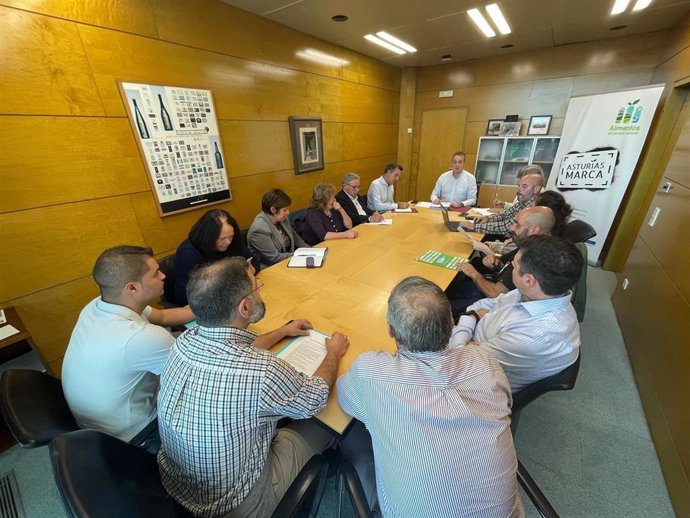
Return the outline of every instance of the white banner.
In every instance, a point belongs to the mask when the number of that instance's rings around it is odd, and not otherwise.
[[[587,243],[589,260],[593,263],[598,261],[604,243],[636,166],[664,86],[654,86],[645,88],[612,93],[572,98],[568,106],[561,138],[551,175],[547,183],[547,189],[560,191],[574,210],[572,218],[585,221],[594,227],[598,235]]]

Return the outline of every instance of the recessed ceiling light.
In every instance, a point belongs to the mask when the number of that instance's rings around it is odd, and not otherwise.
[[[336,22],[344,22],[348,20],[348,16],[340,14],[341,15],[336,15],[332,17],[332,20]]]
[[[467,11],[468,14],[472,20],[481,31],[486,37],[492,37],[497,36],[495,32],[491,27],[478,9],[474,8]]]
[[[505,45],[501,45],[500,48],[504,49],[511,48],[515,45],[511,44],[503,44]]]
[[[381,31],[376,33],[376,36],[408,52],[412,53],[417,52],[416,48],[397,38],[383,31]]]
[[[511,30],[502,12],[497,4],[491,4],[486,6],[486,10],[497,28],[502,35],[506,35],[511,33]]]
[[[613,27],[612,27],[608,30],[615,31],[622,30],[628,28],[628,25],[618,25]]]
[[[637,0],[637,1],[632,10],[635,11],[641,10],[647,7],[651,4],[651,0]]]
[[[381,39],[376,36],[370,34],[366,34],[364,38],[397,54],[401,55],[406,53],[406,51],[387,42]]]
[[[611,15],[616,15],[621,13],[624,12],[628,5],[630,0],[616,0],[611,11]]]

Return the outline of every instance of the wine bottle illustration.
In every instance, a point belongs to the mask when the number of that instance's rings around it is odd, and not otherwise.
[[[222,156],[219,150],[217,141],[214,143],[215,147],[215,157],[217,169],[222,169],[223,167],[223,163]]]
[[[163,102],[161,94],[158,94],[159,101],[160,105],[160,113],[164,128],[165,131],[172,131],[173,129],[171,119],[167,110]]]
[[[139,108],[135,99],[132,99],[134,107],[136,123],[141,137],[142,139],[146,139],[151,138],[146,124],[142,114]]]

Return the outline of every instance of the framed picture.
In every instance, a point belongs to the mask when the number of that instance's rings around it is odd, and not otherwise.
[[[502,137],[510,137],[519,136],[521,126],[521,122],[501,122],[498,135]]]
[[[289,116],[289,120],[290,134],[295,173],[299,174],[324,169],[322,122],[321,118]]]
[[[492,119],[488,121],[486,132],[486,136],[499,136],[500,127],[503,122],[503,119]]]
[[[547,135],[548,133],[552,117],[551,115],[543,115],[539,116],[531,116],[527,135]]]

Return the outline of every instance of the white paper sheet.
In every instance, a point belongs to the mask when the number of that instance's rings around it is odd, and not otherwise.
[[[18,333],[20,331],[11,325],[5,325],[7,326],[0,327],[0,340],[2,340],[11,336]]]
[[[275,355],[291,365],[297,370],[311,377],[321,364],[327,353],[325,344],[325,340],[331,337],[314,330],[309,330],[309,336],[299,336],[290,342]]]
[[[393,224],[393,220],[391,219],[385,219],[379,222],[368,222],[364,224],[371,225],[391,225]]]

